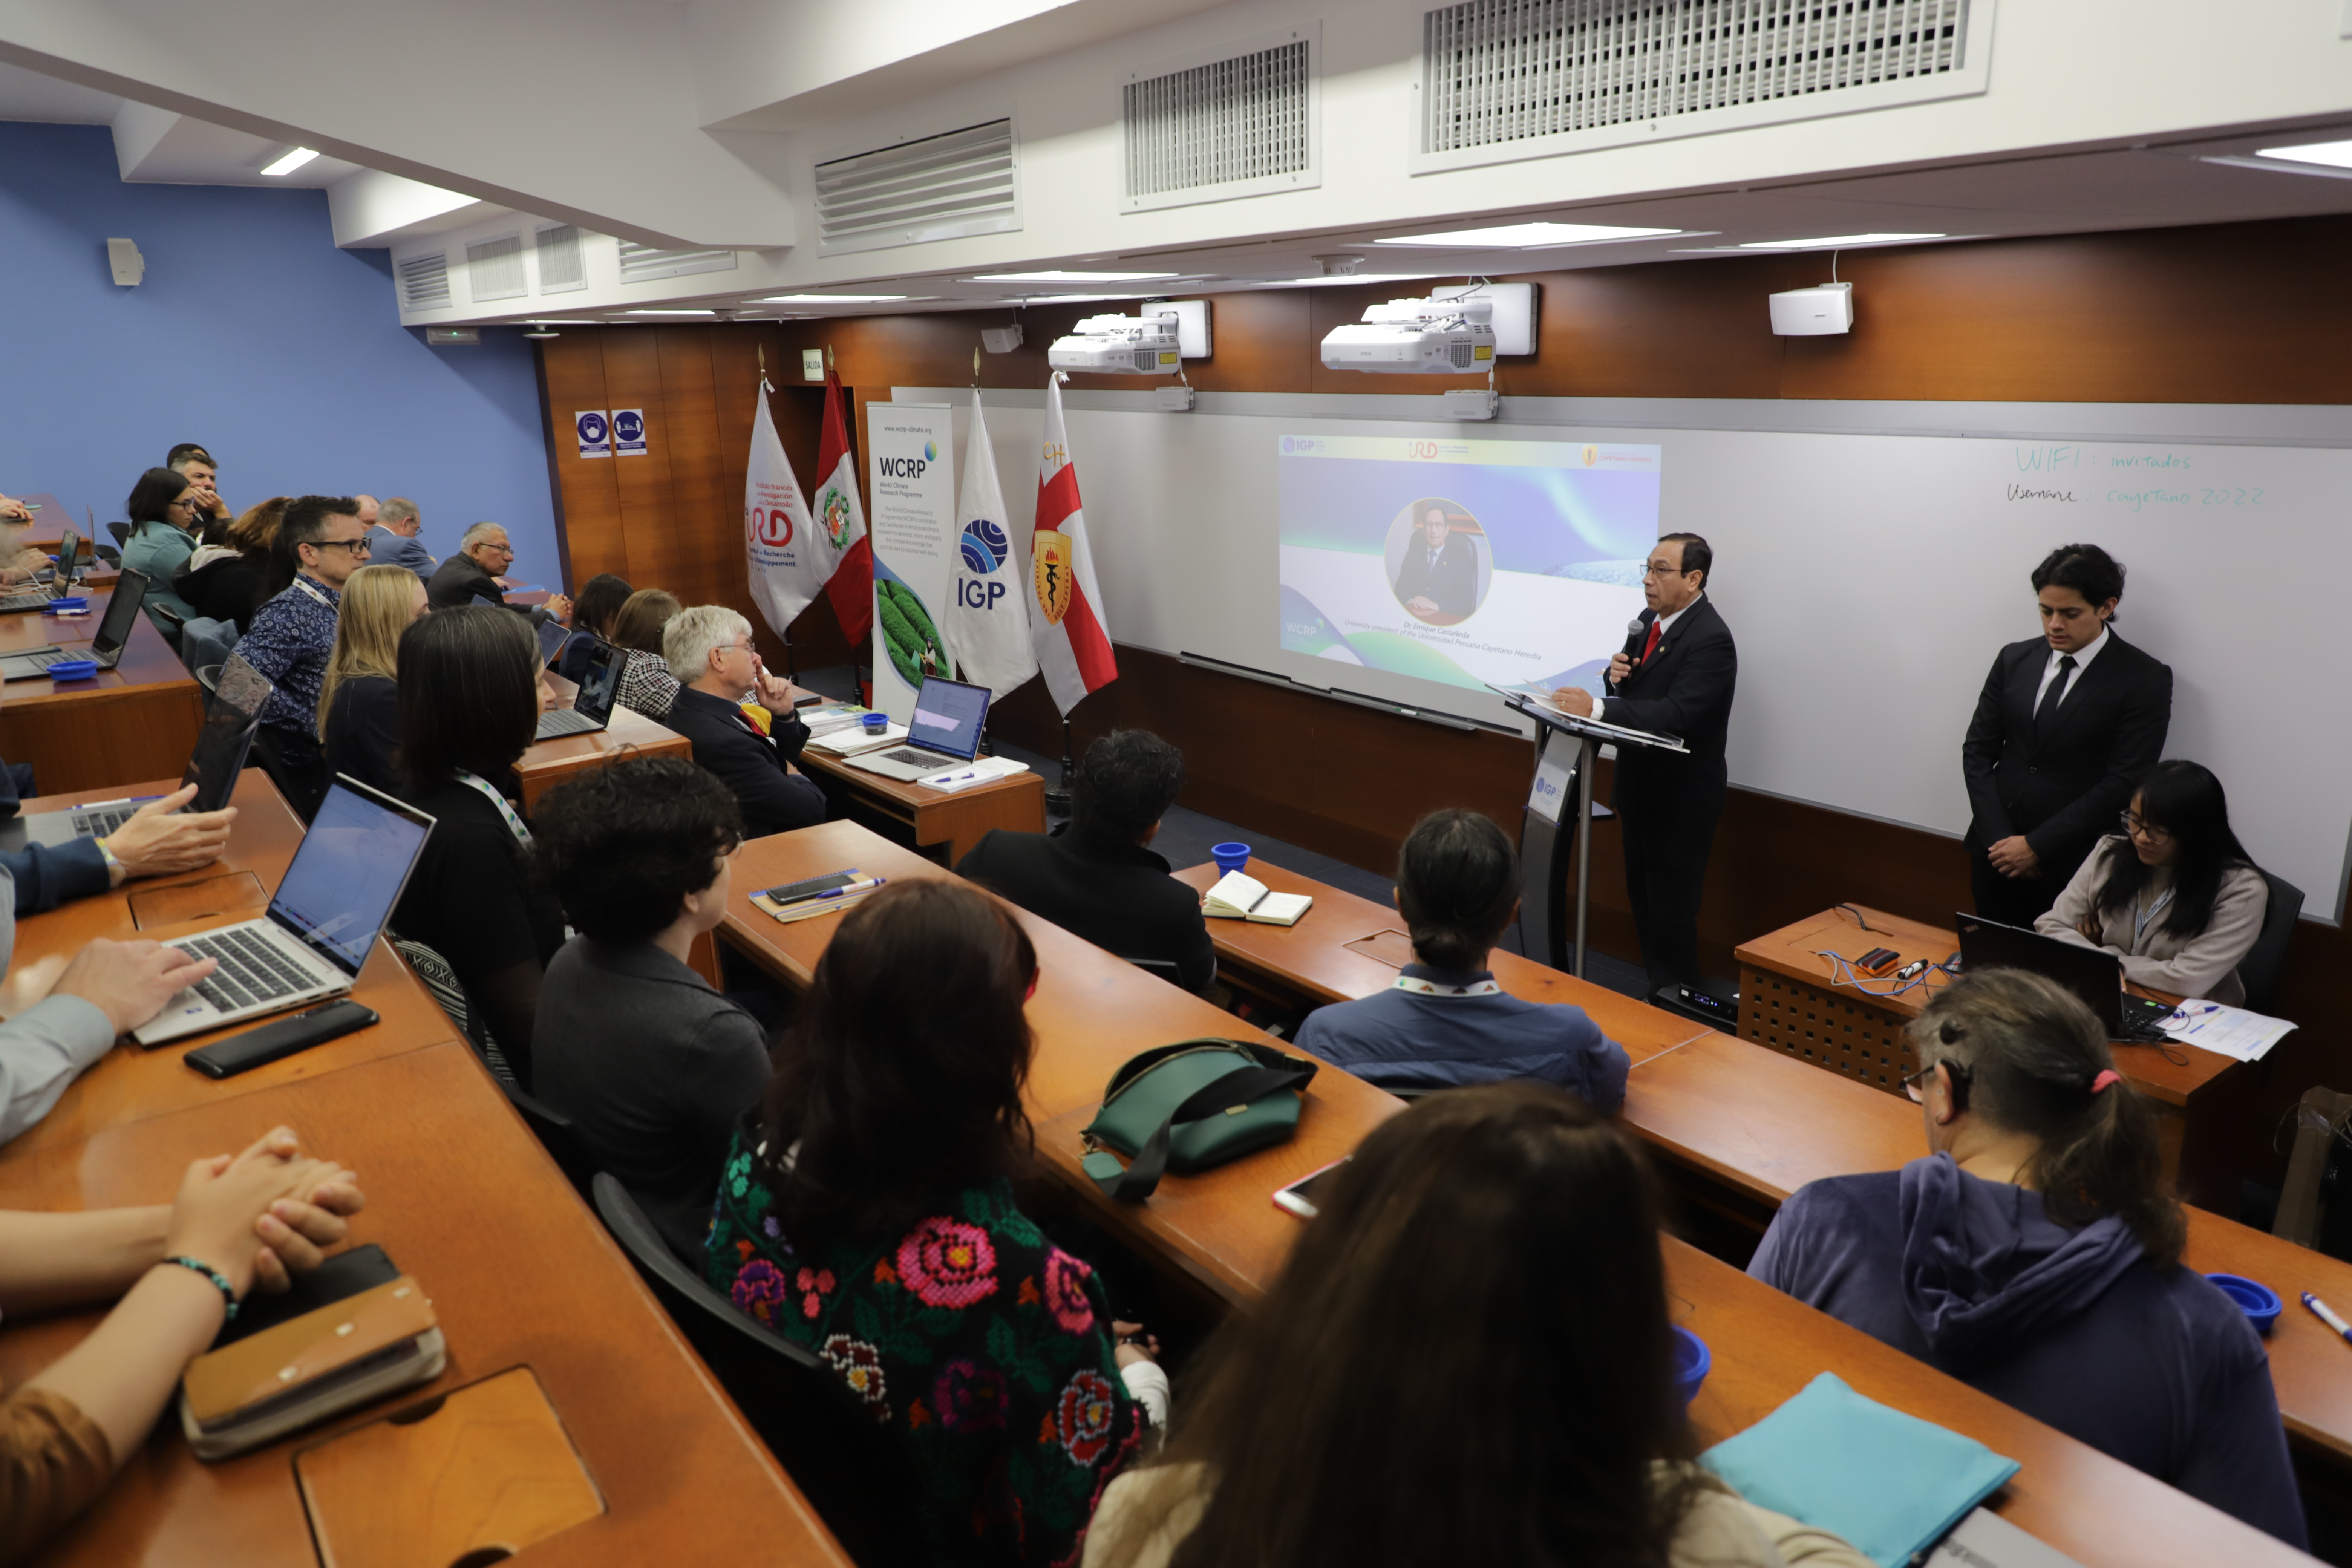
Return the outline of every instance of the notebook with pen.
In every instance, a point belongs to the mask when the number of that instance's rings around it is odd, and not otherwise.
[[[756,891],[751,896],[752,904],[781,922],[789,923],[845,910],[886,883],[888,879],[854,868],[841,871]]]
[[[1293,925],[1313,906],[1312,895],[1276,892],[1241,871],[1227,872],[1205,895],[1202,912],[1208,916],[1287,926]]]

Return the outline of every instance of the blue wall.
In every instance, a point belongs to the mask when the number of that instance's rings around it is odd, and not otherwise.
[[[238,510],[276,493],[404,494],[419,503],[427,548],[445,558],[467,526],[487,518],[506,525],[518,552],[513,579],[556,586],[560,567],[531,346],[515,328],[485,329],[479,347],[433,349],[399,323],[387,250],[337,250],[323,191],[123,184],[108,128],[0,122],[0,493],[53,492],[80,522],[85,503],[101,522],[120,517],[135,478],[180,441],[202,442],[222,461],[221,493]],[[146,259],[145,280],[131,289],[111,283],[104,247],[110,236],[133,238]]]

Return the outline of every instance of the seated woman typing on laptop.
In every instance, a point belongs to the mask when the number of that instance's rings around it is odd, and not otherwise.
[[[1112,1481],[1085,1541],[1084,1568],[1278,1563],[1287,1568],[1365,1568],[1451,1563],[1650,1565],[1654,1568],[1865,1568],[1870,1561],[1833,1535],[1749,1504],[1696,1464],[1675,1385],[1670,1317],[1653,1186],[1639,1153],[1589,1105],[1542,1085],[1517,1083],[1450,1091],[1427,1098],[1379,1127],[1318,1192],[1320,1207],[1257,1310],[1230,1316],[1206,1352],[1203,1380],[1158,1464]]]
[[[2154,1110],[2116,1071],[2104,1028],[2082,1001],[2047,979],[2011,969],[1969,974],[1937,994],[1908,1031],[1919,1068],[1904,1081],[1922,1107],[1928,1155],[1896,1171],[1825,1179],[1801,1187],[1778,1212],[1748,1272],[2091,1446],[2299,1548],[2305,1528],[2264,1348],[2241,1309],[2201,1276],[2179,1266],[2187,1223],[2162,1176]]]
[[[617,698],[622,705],[647,718],[666,722],[681,684],[672,674],[663,654],[663,636],[668,622],[683,609],[680,601],[665,590],[646,589],[631,594],[614,616],[609,640],[628,651]]]
[[[397,650],[403,797],[436,819],[390,923],[400,937],[430,946],[449,964],[525,1089],[544,967],[563,942],[560,908],[528,876],[524,858],[531,836],[520,810],[520,785],[512,767],[532,741],[542,702],[539,647],[529,621],[496,608],[467,607],[437,611],[415,622],[402,635]]]
[[[397,684],[397,643],[408,626],[426,613],[428,603],[423,583],[407,568],[395,565],[368,565],[354,573],[344,586],[333,650],[322,679],[319,708],[319,733],[329,768],[387,793],[398,794],[401,781],[394,761],[401,736]]]
[[[9,1316],[118,1298],[116,1306],[79,1344],[0,1400],[0,1556],[11,1561],[35,1549],[96,1498],[118,1468],[138,1453],[192,1358],[208,1348],[233,1308],[250,1289],[284,1290],[289,1271],[315,1268],[365,1202],[348,1170],[300,1155],[294,1132],[281,1126],[240,1153],[194,1161],[170,1205],[67,1213],[0,1212],[0,1309]]]
[[[2246,1000],[2237,967],[2259,938],[2267,914],[2269,888],[2230,826],[2224,788],[2213,773],[2192,761],[2162,762],[2144,778],[2122,819],[2123,831],[2102,838],[2034,929],[2044,934],[2106,951],[2121,957],[2126,980],[2155,990],[2235,1005]]]
[[[581,681],[587,668],[588,654],[600,638],[607,642],[614,641],[614,624],[623,607],[634,594],[629,583],[613,574],[598,574],[583,585],[574,605],[572,630],[550,667],[559,675],[576,683]]]

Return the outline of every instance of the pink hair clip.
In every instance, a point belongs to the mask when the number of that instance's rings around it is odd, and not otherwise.
[[[2090,1087],[2090,1092],[2095,1096],[2121,1080],[2120,1074],[2111,1068],[2100,1072],[2093,1080]]]

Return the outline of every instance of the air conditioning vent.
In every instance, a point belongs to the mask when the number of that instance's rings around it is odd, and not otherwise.
[[[574,226],[566,225],[540,229],[535,237],[539,275],[539,291],[542,294],[577,290],[586,287],[581,231]]]
[[[1468,0],[1425,14],[1417,173],[1836,114],[1983,92],[1993,0]]]
[[[467,245],[467,271],[470,300],[476,303],[520,297],[528,293],[522,254],[522,242],[519,234]]]
[[[1319,24],[1225,47],[1216,56],[1129,73],[1123,90],[1125,174],[1123,210],[1137,211],[1311,187],[1320,184],[1318,133]]]
[[[447,274],[447,259],[446,252],[437,251],[400,260],[396,267],[402,306],[406,311],[446,308],[453,302]]]
[[[818,163],[814,169],[821,255],[861,251],[983,234],[1015,231],[1021,228],[1013,122],[1007,118]]]
[[[622,240],[618,242],[620,279],[625,285],[692,274],[736,269],[737,253],[728,248],[663,250]]]

